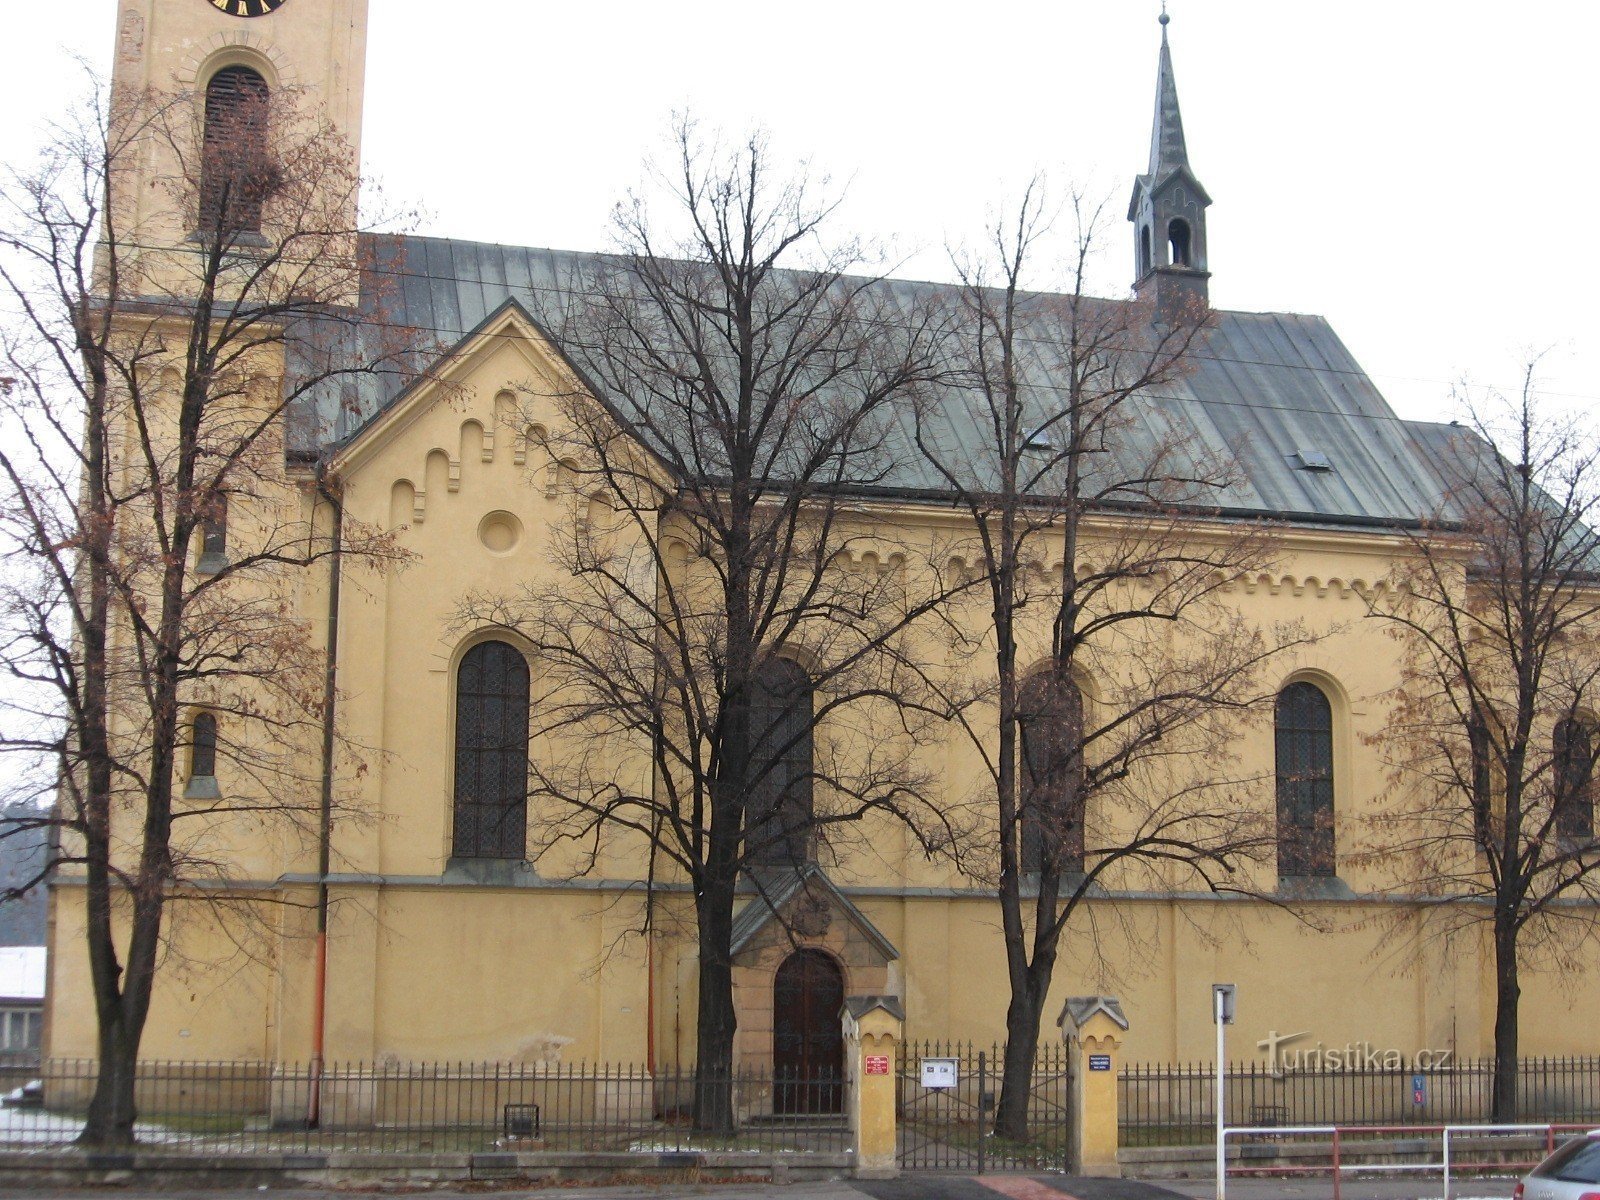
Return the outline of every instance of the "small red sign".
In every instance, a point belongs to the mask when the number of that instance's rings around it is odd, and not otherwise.
[[[890,1071],[890,1060],[888,1056],[881,1056],[869,1055],[864,1058],[864,1069],[866,1075],[888,1075]]]

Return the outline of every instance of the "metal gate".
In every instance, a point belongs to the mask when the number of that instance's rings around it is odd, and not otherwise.
[[[898,1163],[904,1171],[1001,1172],[1062,1172],[1067,1169],[1070,1149],[1070,1088],[1066,1045],[1042,1046],[1034,1064],[1030,1082],[1026,1139],[1019,1141],[996,1136],[994,1122],[1004,1059],[1002,1045],[979,1050],[970,1043],[905,1044],[897,1079]],[[924,1086],[923,1064],[932,1062],[941,1082],[951,1086]]]

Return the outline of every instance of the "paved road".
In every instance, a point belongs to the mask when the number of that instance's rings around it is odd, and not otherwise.
[[[417,1196],[432,1200],[615,1200],[637,1200],[705,1198],[709,1200],[1212,1200],[1212,1186],[1209,1180],[1167,1181],[1157,1184],[1126,1180],[1096,1180],[1059,1177],[922,1175],[878,1182],[853,1181],[811,1182],[784,1185],[750,1184],[540,1188],[476,1185],[469,1191],[417,1187],[305,1188],[172,1191],[129,1188],[42,1189],[14,1192],[20,1200],[165,1200],[243,1200],[248,1196],[266,1200],[356,1200],[360,1197]],[[1227,1200],[1332,1200],[1332,1184],[1326,1179],[1230,1181]],[[1440,1200],[1436,1180],[1349,1179],[1343,1183],[1341,1200]],[[1457,1186],[1452,1200],[1503,1200],[1511,1195],[1514,1179],[1470,1180]]]

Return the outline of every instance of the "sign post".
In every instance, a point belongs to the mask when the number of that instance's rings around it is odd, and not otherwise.
[[[1213,1018],[1216,1028],[1215,1108],[1216,1148],[1216,1177],[1215,1188],[1216,1200],[1225,1200],[1226,1191],[1225,1136],[1225,1027],[1233,1023],[1235,1015],[1236,986],[1232,984],[1212,984]]]

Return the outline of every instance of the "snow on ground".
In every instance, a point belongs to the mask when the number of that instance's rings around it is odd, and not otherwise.
[[[85,1122],[81,1118],[54,1113],[41,1109],[0,1108],[0,1146],[56,1146],[70,1144],[82,1130]],[[185,1140],[183,1136],[157,1126],[140,1123],[135,1125],[135,1137],[142,1142],[159,1143]]]

